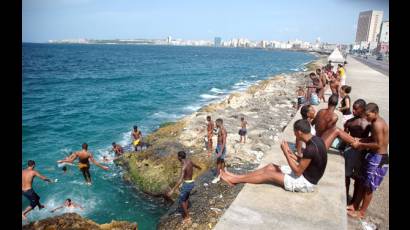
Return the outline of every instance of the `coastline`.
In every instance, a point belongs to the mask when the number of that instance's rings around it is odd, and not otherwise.
[[[202,167],[202,171],[194,171],[193,179],[197,181],[191,197],[193,226],[206,229],[216,224],[218,219],[230,205],[240,191],[242,187],[232,189],[222,182],[215,184],[210,183],[215,160],[213,156],[209,158],[204,148],[205,124],[205,115],[211,115],[213,120],[220,117],[224,119],[224,125],[228,132],[227,145],[228,153],[226,159],[228,169],[238,172],[245,172],[257,167],[265,151],[269,151],[271,143],[279,140],[278,134],[288,123],[296,112],[294,106],[296,102],[295,93],[297,86],[305,85],[309,79],[304,77],[307,73],[326,63],[325,56],[319,54],[316,59],[306,64],[304,71],[275,75],[250,86],[243,92],[234,91],[222,99],[204,106],[195,112],[176,121],[168,123],[147,136],[145,140],[151,146],[142,152],[125,154],[116,162],[124,168],[124,179],[132,184],[139,190],[152,196],[160,197],[175,184],[180,172],[180,165],[174,154],[178,151],[184,150],[188,153],[188,157]],[[161,219],[158,225],[158,229],[175,228],[181,228],[179,218],[175,217],[176,201]],[[237,144],[240,115],[245,117],[249,125],[248,139],[246,144]],[[214,197],[218,194],[224,198],[219,199]],[[176,194],[173,199],[177,199]]]

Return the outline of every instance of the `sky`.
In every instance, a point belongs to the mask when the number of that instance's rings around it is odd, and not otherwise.
[[[251,40],[270,40],[285,41],[297,39],[312,42],[319,36],[322,42],[350,44],[354,42],[357,26],[358,15],[361,11],[374,10],[380,10],[384,12],[383,20],[389,20],[389,0],[383,0],[252,0],[209,0],[205,1],[181,0],[168,1],[152,0],[148,1],[128,0],[22,0],[22,42],[45,42],[52,40],[81,38],[96,39],[108,39],[157,38],[162,39],[168,37],[184,39],[205,40],[212,40],[216,37],[221,37],[223,41],[235,38],[247,38]]]

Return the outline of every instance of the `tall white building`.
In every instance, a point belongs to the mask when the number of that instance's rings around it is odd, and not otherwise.
[[[386,22],[382,22],[381,27],[380,33],[380,37],[379,42],[389,43],[389,21],[384,21]]]
[[[364,41],[369,42],[377,42],[383,17],[383,11],[377,11],[371,10],[369,11],[365,11],[360,13],[359,16],[356,35],[356,42],[360,42]]]

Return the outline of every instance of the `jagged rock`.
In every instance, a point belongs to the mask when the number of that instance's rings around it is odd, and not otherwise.
[[[23,230],[84,230],[137,230],[138,228],[137,224],[124,221],[113,221],[110,223],[102,224],[100,225],[91,220],[82,217],[76,213],[67,213],[57,216],[51,217],[30,223],[23,226],[22,227]]]

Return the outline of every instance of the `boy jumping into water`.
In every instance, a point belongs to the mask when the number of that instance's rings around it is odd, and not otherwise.
[[[190,193],[194,187],[195,183],[194,184],[194,180],[192,180],[193,170],[194,167],[200,170],[201,170],[201,167],[197,165],[190,160],[186,158],[186,154],[184,151],[180,151],[177,153],[178,159],[182,165],[181,174],[179,179],[175,186],[166,194],[169,198],[179,186],[182,182],[183,184],[180,191],[179,200],[179,205],[182,206],[183,212],[183,224],[188,223],[191,221],[188,210],[188,206]]]
[[[212,183],[216,183],[219,182],[220,178],[219,172],[224,170],[225,166],[226,146],[227,132],[224,126],[223,125],[223,120],[219,117],[216,121],[216,125],[218,129],[217,140],[217,144],[215,152],[217,158],[216,165],[217,163],[216,172],[216,178],[212,179]]]
[[[78,152],[75,152],[67,159],[57,161],[58,163],[69,162],[67,163],[72,163],[75,159],[79,158],[79,161],[78,166],[83,175],[85,180],[88,185],[91,185],[91,176],[89,171],[90,167],[89,161],[93,162],[95,165],[103,169],[104,170],[108,170],[109,168],[100,164],[96,161],[95,160],[92,154],[92,153],[87,151],[88,147],[88,143],[83,143],[82,146],[82,150]]]
[[[23,220],[27,220],[27,216],[26,218],[27,213],[34,209],[37,205],[38,206],[40,211],[45,206],[40,203],[40,198],[34,190],[33,191],[32,185],[33,181],[36,176],[43,180],[48,182],[51,183],[52,181],[39,173],[39,172],[34,169],[35,167],[35,163],[33,160],[29,160],[27,164],[28,166],[26,169],[22,170],[22,192],[25,197],[30,201],[30,206],[29,206],[22,212],[22,216]]]

